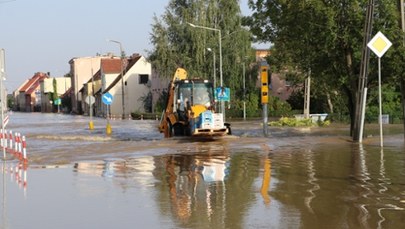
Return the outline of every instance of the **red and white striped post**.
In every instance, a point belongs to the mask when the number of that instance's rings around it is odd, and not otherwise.
[[[18,133],[18,152],[21,157],[22,151],[22,146],[21,135],[22,134]]]
[[[3,140],[3,129],[0,129],[0,144],[3,148],[4,147]]]
[[[13,135],[11,130],[10,129],[9,136],[9,149],[12,150],[13,148]]]
[[[22,136],[22,148],[23,158],[24,162],[27,162],[27,158],[26,147],[26,141],[25,136]]]
[[[24,170],[23,175],[23,184],[24,196],[26,196],[27,188],[27,171],[26,167],[22,168],[24,169],[23,172]]]
[[[15,141],[15,146],[14,153],[17,154],[18,152],[18,134],[16,131],[15,135],[15,139],[14,137]]]
[[[4,143],[4,148],[6,148],[7,150],[8,146],[8,137],[7,130],[4,130],[3,137],[4,135],[4,141],[3,139]]]

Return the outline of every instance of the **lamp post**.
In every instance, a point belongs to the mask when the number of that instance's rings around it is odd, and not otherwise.
[[[243,119],[245,122],[246,118],[246,91],[245,87],[246,89],[245,77],[246,73],[245,75],[246,70],[245,69],[245,64],[246,58],[245,56],[245,61],[243,63]]]
[[[216,87],[216,56],[214,50],[210,48],[207,48],[208,51],[213,53],[213,84],[215,90]],[[215,110],[217,110],[217,106],[215,103]]]
[[[117,43],[119,45],[120,51],[121,69],[121,77],[122,95],[122,119],[125,119],[125,98],[124,83],[123,66],[123,50],[121,42],[114,40],[107,39],[109,40],[106,40],[110,42]]]
[[[216,87],[216,63],[215,65],[216,61],[216,56],[214,50],[210,48],[207,48],[208,51],[213,53],[213,84],[215,89]]]
[[[212,28],[203,26],[195,25],[191,23],[187,23],[192,27],[195,28],[199,28],[213,31],[218,32],[219,36],[218,37],[219,45],[219,49],[220,67],[219,65],[220,71],[220,86],[222,89],[223,85],[223,81],[222,66],[222,48],[221,39],[222,41],[221,31],[220,29]],[[225,108],[224,101],[221,101],[221,112],[223,115],[223,120],[225,123]]]
[[[1,129],[2,133],[5,133],[4,120],[4,100],[3,95],[4,97],[3,88],[3,79],[5,72],[5,60],[4,62],[5,55],[5,51],[4,49],[0,49],[0,89],[1,115]],[[6,156],[5,147],[2,147],[3,155],[3,159],[5,162]],[[3,139],[1,139],[1,143],[3,144]]]

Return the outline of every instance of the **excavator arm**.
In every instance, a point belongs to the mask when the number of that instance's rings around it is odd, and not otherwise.
[[[168,95],[166,105],[166,107],[161,118],[159,129],[160,132],[163,133],[166,138],[171,136],[171,132],[170,127],[176,120],[176,118],[173,111],[174,102],[175,84],[176,81],[181,80],[187,79],[187,73],[185,69],[181,68],[177,68],[172,80],[169,85],[168,91]]]

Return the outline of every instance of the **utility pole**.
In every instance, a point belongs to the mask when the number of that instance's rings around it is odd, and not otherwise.
[[[123,49],[122,44],[120,41],[112,40],[108,39],[107,41],[115,43],[119,45],[120,53],[121,67],[120,71],[121,77],[121,90],[122,96],[121,100],[122,104],[122,118],[124,121],[125,117],[125,97],[124,80],[124,74],[123,70],[124,66],[124,53]]]
[[[400,4],[401,22],[401,28],[404,33],[403,42],[403,46],[405,46],[405,23],[404,0],[400,0]],[[405,117],[405,76],[402,76],[400,81],[401,89],[402,103],[403,113],[403,117]],[[403,123],[404,127],[404,131],[405,129],[405,120]],[[404,137],[405,139],[405,134]]]
[[[360,74],[358,84],[358,88],[356,96],[355,113],[354,120],[352,128],[352,134],[353,140],[361,142],[363,137],[363,128],[364,122],[365,106],[367,95],[367,80],[369,64],[370,51],[367,45],[370,40],[372,31],[372,27],[374,11],[374,0],[369,0],[368,3],[364,28],[364,32],[363,45],[361,65],[360,70]]]
[[[304,109],[303,114],[306,119],[310,118],[310,94],[311,76],[311,70],[309,70],[309,72],[308,76],[305,80],[304,98]]]
[[[243,120],[246,121],[246,82],[245,78],[246,72],[245,61],[246,63],[246,57],[244,58],[243,67]]]
[[[4,49],[0,49],[0,92],[1,112],[0,110],[1,116],[1,129],[2,133],[5,133],[4,120],[4,106],[5,104],[8,105],[5,102],[4,95],[3,84],[3,80],[5,73],[5,51]],[[6,157],[5,147],[3,147],[3,139],[1,139],[1,146],[3,153],[3,158],[5,161]]]

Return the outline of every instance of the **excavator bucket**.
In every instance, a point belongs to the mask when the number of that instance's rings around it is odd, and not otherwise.
[[[173,79],[173,82],[177,80],[183,80],[187,79],[187,71],[185,69],[181,68],[177,68],[176,72]]]

